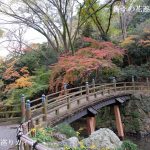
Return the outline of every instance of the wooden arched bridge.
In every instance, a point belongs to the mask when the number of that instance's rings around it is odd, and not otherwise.
[[[64,122],[70,123],[84,116],[88,117],[87,118],[87,122],[88,130],[89,134],[95,130],[95,115],[97,114],[97,110],[103,107],[110,105],[114,105],[114,112],[116,120],[116,124],[119,136],[123,138],[124,136],[123,130],[123,126],[121,121],[121,117],[119,109],[119,105],[125,102],[130,99],[131,95],[138,92],[150,94],[150,86],[148,78],[146,82],[124,82],[116,83],[116,82],[108,84],[95,84],[94,79],[92,84],[90,86],[87,81],[85,86],[68,89],[64,88],[64,90],[46,96],[44,95],[40,98],[31,101],[27,100],[25,103],[25,98],[26,97],[22,96],[21,103],[21,110],[24,133],[24,138],[23,136],[21,141],[26,142],[27,137],[25,135],[29,133],[31,128],[39,126],[55,125],[59,123]],[[30,144],[31,146],[31,141]]]

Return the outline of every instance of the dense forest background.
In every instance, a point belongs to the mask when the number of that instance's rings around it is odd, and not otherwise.
[[[148,0],[140,1],[108,0],[101,2],[98,0],[86,0],[82,1],[72,0],[46,0],[42,1],[36,0],[26,0],[14,1],[10,0],[7,2],[0,0],[0,13],[5,16],[10,17],[9,21],[1,18],[3,20],[7,23],[11,24],[15,28],[5,30],[1,29],[1,36],[5,38],[7,42],[9,42],[7,49],[9,51],[9,55],[5,58],[0,58],[0,100],[8,104],[17,103],[20,99],[21,94],[25,94],[26,98],[32,99],[41,96],[44,92],[45,94],[63,89],[64,83],[67,83],[68,88],[79,85],[83,85],[87,81],[92,82],[93,77],[98,83],[111,82],[112,77],[116,77],[117,82],[122,81],[130,81],[132,76],[134,76],[136,80],[145,80],[146,77],[150,77],[150,3]],[[32,28],[42,34],[48,41],[42,44],[36,43],[25,43],[23,36],[28,28]]]

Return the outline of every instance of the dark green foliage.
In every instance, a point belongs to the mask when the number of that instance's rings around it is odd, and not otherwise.
[[[40,48],[35,50],[29,51],[28,51],[22,56],[21,56],[16,65],[17,67],[21,67],[25,66],[28,67],[28,68],[31,73],[36,69],[42,66],[44,66],[48,67],[48,65],[50,65],[56,62],[57,62],[57,53],[53,51],[48,48],[47,47],[45,44],[43,44],[38,47]]]
[[[123,42],[123,47],[125,47],[127,51],[126,52],[127,55],[125,55],[124,60],[124,64],[127,65],[136,65],[140,66],[141,65],[149,62],[150,60],[150,21],[149,19],[144,22],[140,23],[142,24],[137,24],[136,28],[132,29],[132,35],[129,35]]]
[[[113,112],[113,108],[109,107],[103,107],[105,108],[101,108],[98,112],[98,115],[96,115],[96,126],[99,128],[110,128],[114,129],[115,125],[114,124],[115,117]]]
[[[130,23],[128,27],[130,33],[131,31],[131,33],[135,32],[136,29],[135,28],[141,23],[145,21],[150,18],[150,13],[146,12],[144,13],[140,13],[140,12],[136,14],[133,19]]]
[[[113,76],[117,77],[121,75],[121,71],[119,67],[113,66],[115,67],[109,68],[103,68],[101,72],[101,77],[102,75],[103,79],[108,79]]]
[[[41,143],[46,142],[54,142],[55,140],[51,135],[51,133],[47,132],[46,133],[44,129],[43,131],[37,130],[36,133],[36,137],[34,138],[32,138]],[[47,130],[46,129],[46,131],[47,131]]]
[[[127,131],[135,133],[135,132],[139,132],[140,127],[138,118],[130,118],[130,120],[126,121],[127,120],[124,121],[125,127]]]
[[[123,141],[123,143],[120,149],[119,147],[117,150],[137,150],[137,145],[132,142],[128,140],[124,140],[126,141]]]
[[[139,118],[140,115],[139,112],[134,111],[134,112],[131,113],[132,117],[135,118]]]
[[[76,136],[76,132],[75,131],[69,124],[63,123],[58,125],[53,129],[55,129],[60,132],[64,134],[69,138],[75,136]]]
[[[132,75],[136,77],[149,77],[150,75],[150,63],[146,63],[148,64],[142,64],[141,66],[137,66],[131,65],[123,69],[124,75],[126,77],[131,77]]]
[[[87,37],[92,37],[93,28],[91,23],[87,22],[84,26],[82,30],[82,36]]]

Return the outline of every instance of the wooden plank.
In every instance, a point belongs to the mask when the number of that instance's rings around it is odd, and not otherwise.
[[[1,115],[6,114],[17,114],[22,112],[20,111],[2,111],[4,112],[0,112],[0,115],[3,114]]]
[[[13,121],[17,120],[15,121],[21,121],[21,117],[14,117],[10,118],[0,118],[0,122],[8,121],[12,120]]]
[[[125,103],[124,102],[121,98],[116,98],[117,101],[121,103]]]
[[[33,140],[27,136],[26,135],[22,135],[20,139],[21,139],[22,142],[27,144],[28,145],[32,147],[33,145],[33,144],[37,141]],[[49,148],[39,143],[38,143],[35,148],[38,150],[55,150],[50,148]]]
[[[95,108],[90,107],[89,106],[88,111],[94,115],[96,115],[98,113],[97,110],[93,109]]]

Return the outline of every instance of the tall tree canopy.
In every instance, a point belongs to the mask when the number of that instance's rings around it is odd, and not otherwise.
[[[111,2],[107,5],[106,6],[101,4],[100,1],[92,0],[85,0],[85,5],[81,11],[81,17],[84,18],[90,15],[92,16],[88,19],[88,22],[92,23],[94,27],[95,25],[98,30],[99,34],[99,35],[103,41],[104,40],[107,41],[109,39],[108,34],[111,24],[111,20],[112,20],[114,14],[115,14],[114,10],[114,6],[116,2],[121,1],[119,0],[109,1]],[[96,10],[100,8],[101,7],[103,7],[103,9],[100,9],[100,10],[96,12]],[[91,15],[92,14],[94,15]]]
[[[16,1],[12,0],[4,1],[5,0],[0,0],[0,12],[13,18],[9,23],[20,23],[25,24],[39,32],[47,38],[49,44],[54,50],[58,51],[62,48],[64,50],[72,50],[72,53],[74,53],[74,43],[82,26],[86,23],[89,18],[92,18],[97,27],[99,28],[102,33],[103,34],[107,34],[110,25],[110,21],[112,13],[112,9],[114,2],[119,1],[117,0],[110,0],[101,5],[97,5],[98,0],[90,1],[82,0],[84,1],[80,2],[77,0],[42,0],[44,1],[36,0],[20,0]],[[97,20],[98,13],[99,11],[104,9],[106,6],[110,11],[110,13],[108,22],[108,26],[104,32],[103,29],[100,29],[101,24],[99,19]],[[86,17],[81,17],[82,10],[86,10],[86,12],[89,8],[90,12],[91,13],[86,13]],[[91,2],[88,5],[87,2]],[[78,10],[77,12],[77,8],[78,6]]]
[[[52,72],[50,80],[50,89],[57,89],[63,86],[63,83],[67,83],[74,84],[80,81],[80,84],[84,82],[94,73],[94,76],[96,76],[100,70],[102,72],[105,78],[119,74],[119,70],[116,65],[115,66],[114,59],[118,61],[122,59],[124,51],[110,42],[99,42],[90,38],[83,38],[84,42],[88,42],[90,46],[83,48],[79,49],[75,54],[74,56],[69,55],[60,57],[58,63],[53,67]]]

